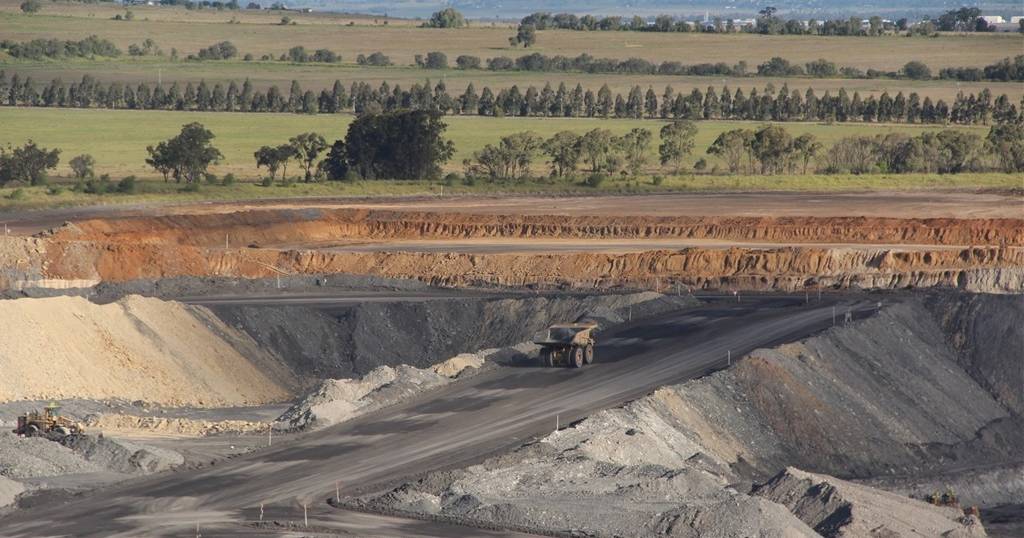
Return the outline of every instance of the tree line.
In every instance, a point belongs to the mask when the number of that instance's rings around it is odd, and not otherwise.
[[[842,173],[932,173],[949,174],[996,169],[1008,173],[1024,173],[1024,120],[1017,118],[992,125],[986,138],[963,130],[948,129],[911,136],[902,132],[844,137],[827,149],[809,132],[795,136],[779,125],[767,124],[755,129],[739,128],[722,132],[704,152],[721,159],[728,171],[713,167],[709,173],[751,174]],[[304,181],[374,179],[439,179],[443,166],[454,154],[454,145],[443,136],[447,126],[436,111],[400,110],[360,117],[351,123],[345,137],[330,143],[317,132],[302,133],[277,146],[263,146],[254,152],[255,166],[269,171],[262,184],[269,187],[279,178],[288,184],[287,164],[294,161],[302,168]],[[655,134],[646,128],[635,128],[621,136],[597,127],[582,134],[566,130],[545,139],[529,130],[504,136],[497,143],[488,144],[463,161],[464,181],[469,184],[478,180],[504,182],[534,179],[533,162],[543,155],[551,180],[576,181],[580,171],[587,173],[582,182],[595,187],[612,177],[634,178],[648,172]],[[207,170],[224,157],[213,144],[214,134],[198,122],[185,124],[178,135],[147,148],[146,165],[193,190],[203,181],[214,184],[219,180]],[[44,149],[31,140],[21,147],[0,148],[0,186],[15,182],[33,185],[46,184],[48,172],[59,164],[60,149]],[[695,149],[696,123],[677,119],[658,130],[657,160],[661,167],[677,174],[687,169],[686,162]],[[74,189],[94,193],[136,191],[134,175],[114,184],[107,175],[95,178],[93,157],[80,154],[69,161],[77,183]],[[692,167],[695,172],[706,173],[707,161],[700,157]],[[228,174],[220,184],[233,184],[235,176]]]
[[[720,76],[741,77],[752,76],[871,79],[882,78],[924,80],[933,79],[932,70],[921,61],[907,62],[902,69],[895,71],[872,69],[863,70],[848,66],[840,66],[823,58],[800,65],[780,57],[773,57],[758,65],[752,70],[745,60],[732,65],[724,62],[691,64],[687,65],[677,61],[652,62],[641,58],[616,59],[610,58],[597,58],[585,53],[572,58],[560,55],[549,56],[539,53],[532,53],[514,58],[499,56],[483,60],[473,55],[459,55],[455,61],[455,67],[462,70],[483,69],[495,71],[567,72],[626,74],[697,76]],[[982,67],[962,67],[944,68],[939,71],[939,78],[965,80],[1024,81],[1024,55],[1017,55],[1012,60],[1008,57],[993,64]],[[433,69],[446,69],[450,67],[446,53],[435,51],[427,54],[430,62],[416,61],[417,66]]]
[[[339,81],[318,93],[292,82],[287,94],[273,85],[261,92],[250,82],[222,84],[171,84],[169,88],[142,83],[136,86],[117,83],[103,84],[86,74],[80,82],[65,84],[56,79],[41,89],[29,78],[10,77],[0,70],[0,105],[15,106],[244,112],[338,113],[351,111],[359,115],[407,109],[432,111],[444,114],[492,116],[718,120],[871,122],[983,124],[1019,116],[1019,108],[1004,94],[995,98],[987,88],[975,94],[960,92],[951,104],[912,92],[863,97],[858,92],[828,91],[819,96],[813,89],[791,91],[786,83],[777,89],[771,84],[750,90],[708,87],[705,91],[676,92],[670,85],[659,95],[650,86],[644,91],[638,84],[625,94],[613,93],[606,84],[596,92],[579,84],[571,89],[561,82],[556,89],[549,83],[540,89],[530,86],[524,91],[515,85],[496,92],[485,86],[479,93],[471,82],[462,94],[449,94],[444,82],[413,84],[408,90],[383,82],[379,87],[356,81],[347,88]]]
[[[521,19],[520,27],[528,26],[536,30],[556,29],[586,31],[688,32],[725,33],[740,32],[777,35],[860,36],[878,36],[895,33],[906,33],[910,35],[932,35],[938,31],[982,32],[995,30],[981,17],[982,11],[976,7],[964,7],[948,11],[938,17],[916,22],[903,18],[890,22],[877,15],[869,17],[866,21],[861,16],[852,16],[846,19],[816,20],[784,19],[776,15],[778,9],[768,6],[759,11],[758,16],[749,23],[737,24],[734,20],[717,17],[705,23],[690,21],[664,14],[648,19],[640,16],[626,17],[617,16],[597,17],[590,15],[579,16],[569,13],[536,12]],[[1020,25],[1024,32],[1024,20]]]

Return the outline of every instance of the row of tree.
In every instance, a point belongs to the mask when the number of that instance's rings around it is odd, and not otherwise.
[[[63,84],[57,79],[40,91],[30,79],[23,80],[16,74],[9,81],[0,70],[0,105],[17,106],[258,112],[331,113],[353,111],[360,115],[407,109],[480,116],[580,117],[652,119],[873,122],[986,124],[991,120],[1006,121],[1021,114],[1005,94],[994,99],[988,88],[976,94],[959,93],[951,105],[940,99],[922,98],[915,92],[863,97],[856,91],[851,95],[844,89],[819,96],[812,88],[802,92],[772,85],[748,90],[710,87],[705,91],[676,92],[670,85],[659,95],[650,87],[645,91],[638,85],[625,94],[614,94],[606,84],[595,92],[578,84],[571,90],[563,82],[555,89],[549,83],[540,89],[530,85],[524,93],[517,85],[494,92],[488,86],[478,93],[471,82],[462,94],[451,96],[444,82],[414,84],[407,90],[384,83],[375,87],[359,81],[347,88],[338,80],[330,90],[305,90],[295,80],[286,94],[274,86],[259,92],[248,79],[243,84],[186,84],[184,88],[175,83],[168,88],[141,84],[135,87],[114,83],[105,86],[86,74],[79,83]]]
[[[819,173],[955,173],[996,169],[1009,173],[1024,173],[1024,122],[1019,118],[992,126],[985,139],[972,132],[949,129],[912,136],[902,133],[851,136],[840,140],[827,149],[809,132],[794,137],[787,129],[771,124],[755,129],[734,129],[721,133],[705,151],[723,160],[730,173],[764,174],[807,173],[813,161]],[[313,132],[303,133],[278,146],[263,146],[254,153],[257,168],[268,168],[266,185],[273,183],[279,170],[286,181],[288,163],[297,160],[304,172],[304,181],[356,179],[431,179],[439,177],[443,166],[454,154],[454,145],[443,137],[446,126],[437,112],[404,110],[363,116],[351,123],[345,138],[329,144],[323,136]],[[589,172],[587,183],[594,185],[612,175],[636,176],[646,171],[655,137],[650,130],[638,127],[619,137],[607,129],[596,128],[581,134],[564,130],[546,139],[529,131],[503,136],[497,144],[487,144],[462,163],[467,177],[498,181],[515,181],[531,178],[533,161],[543,154],[552,178],[573,179],[581,168]],[[215,135],[198,122],[184,125],[178,135],[148,148],[146,163],[162,174],[165,180],[195,184],[211,177],[207,168],[222,159],[222,154],[212,143]],[[57,167],[60,150],[42,148],[31,140],[21,147],[0,148],[0,187],[14,181],[35,185],[45,183],[47,170]],[[659,130],[658,162],[678,173],[692,153],[697,129],[693,121],[681,120],[666,124]],[[81,181],[94,177],[92,156],[78,155],[69,162],[76,178]],[[126,193],[134,190],[135,178],[127,178],[114,188]],[[701,157],[693,167],[703,171],[707,161]],[[108,191],[112,185],[89,187],[98,192]]]
[[[619,16],[596,17],[592,15],[579,16],[569,13],[538,12],[526,16],[520,22],[520,26],[529,26],[538,30],[558,29],[588,31],[697,32],[727,33],[734,32],[743,32],[778,35],[865,36],[878,36],[890,33],[905,32],[916,29],[912,34],[931,35],[938,31],[953,31],[970,32],[995,30],[981,17],[982,11],[976,7],[964,7],[946,12],[936,18],[916,22],[903,18],[890,22],[879,16],[871,16],[866,21],[857,15],[845,19],[815,20],[784,19],[778,16],[776,8],[768,6],[762,9],[752,23],[738,25],[733,20],[717,17],[708,22],[689,21],[664,14],[650,19],[638,16],[627,18]]]

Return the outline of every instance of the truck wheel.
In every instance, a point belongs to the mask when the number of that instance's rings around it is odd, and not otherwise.
[[[553,362],[552,353],[550,349],[543,349],[540,354],[540,360],[542,364],[547,367],[553,367]]]
[[[570,365],[575,368],[582,368],[585,362],[584,353],[583,349],[579,347],[574,347],[570,350],[570,354],[569,361]]]
[[[56,432],[62,436],[67,436],[71,434],[70,430],[66,427],[63,426],[56,428]]]
[[[40,431],[38,427],[35,425],[29,425],[26,430],[26,434],[28,437],[32,437],[38,435]]]
[[[592,344],[588,344],[585,348],[584,353],[584,360],[587,365],[592,364],[594,359],[594,349]]]

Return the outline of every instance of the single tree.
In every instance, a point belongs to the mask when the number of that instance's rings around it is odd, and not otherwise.
[[[648,152],[653,136],[650,130],[642,128],[635,128],[622,137],[622,145],[625,156],[626,166],[632,176],[636,176],[642,171],[643,167],[648,161]]]
[[[309,132],[292,137],[288,142],[294,150],[296,158],[298,159],[305,173],[304,176],[306,182],[310,182],[313,178],[312,171],[314,164],[322,152],[328,148],[328,146],[323,136],[314,132]]]
[[[660,162],[663,166],[671,164],[677,174],[681,171],[685,158],[692,152],[694,145],[694,138],[697,132],[697,128],[693,122],[687,120],[671,122],[660,129],[660,134],[661,143],[659,147]]]
[[[211,144],[214,134],[197,121],[183,126],[181,132],[176,136],[166,141],[159,143],[156,147],[150,146],[146,148],[150,157],[145,161],[167,177],[168,171],[179,182],[184,179],[185,183],[197,183],[205,176],[210,165],[219,161],[223,156],[220,151]]]
[[[433,28],[460,28],[468,25],[462,13],[450,7],[433,13],[428,21],[422,26]]]
[[[0,147],[0,186],[12,181],[18,181],[32,185],[38,185],[46,183],[46,170],[55,168],[59,162],[60,149],[48,150],[40,147],[30,139],[24,146],[16,148],[9,146],[5,149]]]
[[[68,161],[74,175],[78,179],[83,179],[94,176],[94,172],[93,168],[95,164],[94,158],[88,154],[81,154]]]
[[[536,27],[532,24],[520,24],[518,28],[515,36],[509,38],[510,45],[514,47],[520,45],[528,48],[536,43]]]
[[[580,148],[580,136],[571,131],[561,131],[544,141],[541,147],[542,151],[548,156],[553,176],[561,178],[569,177],[575,173],[581,155]]]
[[[30,14],[36,13],[40,11],[43,5],[37,0],[26,0],[19,5],[20,9],[23,13]]]
[[[739,172],[744,155],[749,157],[749,146],[753,136],[753,132],[745,129],[736,129],[724,132],[717,137],[707,151],[708,154],[717,156],[723,159],[726,163],[731,173],[735,174]]]

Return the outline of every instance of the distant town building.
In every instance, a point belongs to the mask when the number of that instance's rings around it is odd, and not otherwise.
[[[1002,16],[996,15],[984,15],[980,17],[980,18],[990,25],[999,24],[1006,22]]]

